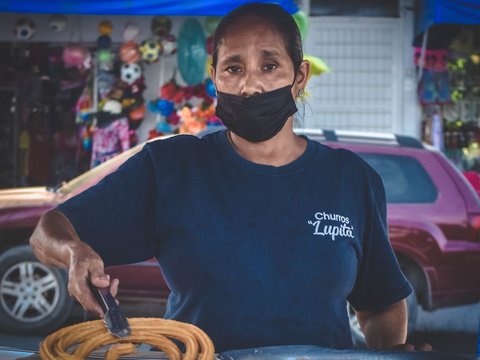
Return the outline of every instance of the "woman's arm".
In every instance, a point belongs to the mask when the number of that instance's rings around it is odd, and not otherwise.
[[[431,351],[432,347],[428,344],[423,344],[416,346],[406,343],[407,337],[408,320],[406,300],[405,299],[377,311],[355,311],[365,337],[368,347],[374,349],[391,349],[407,351],[421,350],[426,351]]]
[[[110,277],[104,273],[104,263],[98,254],[87,244],[81,241],[70,221],[59,211],[51,210],[42,216],[30,239],[30,244],[37,258],[44,264],[68,269],[69,277],[68,289],[71,296],[75,298],[86,310],[102,316],[103,312],[100,306],[95,300],[89,288],[88,281],[98,287],[104,287],[111,286],[112,293],[115,297],[118,286],[118,280],[113,280],[110,285]]]
[[[389,349],[400,344],[405,344],[407,336],[407,328],[408,320],[406,303],[405,299],[377,311],[356,311],[356,314],[365,337],[368,347],[374,349]]]

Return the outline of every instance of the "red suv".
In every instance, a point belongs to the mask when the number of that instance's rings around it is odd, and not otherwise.
[[[366,133],[341,131],[297,130],[302,133],[331,147],[342,147],[354,151],[367,161],[382,177],[387,194],[389,231],[392,244],[404,272],[414,287],[415,294],[408,298],[410,317],[410,329],[414,327],[418,304],[427,310],[443,307],[476,302],[480,300],[480,201],[472,187],[465,178],[441,153],[426,147],[414,138],[390,134]],[[69,315],[73,302],[67,295],[65,271],[48,268],[36,261],[28,246],[28,239],[41,214],[99,181],[142,147],[138,146],[91,170],[56,189],[32,188],[5,190],[0,191],[0,323],[10,331],[50,331],[61,324]],[[120,297],[144,297],[167,298],[169,290],[160,275],[158,267],[154,261],[110,268],[109,272],[121,280]],[[361,339],[361,332],[353,315],[351,321],[354,338]]]

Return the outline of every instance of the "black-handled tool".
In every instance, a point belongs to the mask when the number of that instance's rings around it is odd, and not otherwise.
[[[109,332],[113,335],[119,337],[125,337],[130,335],[131,333],[127,318],[122,314],[119,307],[111,293],[108,287],[100,288],[90,284],[90,287],[97,301],[101,306],[103,310],[104,314],[104,322]]]

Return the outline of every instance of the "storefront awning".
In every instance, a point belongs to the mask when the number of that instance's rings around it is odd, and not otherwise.
[[[29,0],[2,0],[0,3],[0,12],[29,13],[68,14],[91,14],[128,15],[177,15],[190,16],[199,15],[222,16],[241,4],[254,1],[242,0],[157,0],[51,0],[47,1]],[[272,2],[280,4],[284,9],[293,14],[299,10],[294,0],[282,0],[278,1],[264,0],[255,0],[255,2]]]
[[[416,25],[415,34],[418,35],[424,32],[431,26],[437,24],[454,24],[471,25],[480,24],[480,0],[418,0],[418,9],[416,13]]]

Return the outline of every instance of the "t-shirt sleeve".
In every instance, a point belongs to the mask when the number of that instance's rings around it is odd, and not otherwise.
[[[130,158],[114,172],[106,177],[97,184],[65,202],[59,205],[56,209],[64,214],[71,222],[81,240],[87,243],[101,256],[106,266],[139,262],[155,256],[154,228],[155,210],[155,179],[153,166],[147,144],[139,153]]]
[[[386,218],[386,200],[384,187],[380,177],[375,173],[371,181],[366,211],[364,236],[362,246],[362,255],[354,288],[347,299],[356,311],[370,311],[377,310],[406,298],[411,293],[412,289],[408,281],[402,273],[388,237],[388,228]]]

